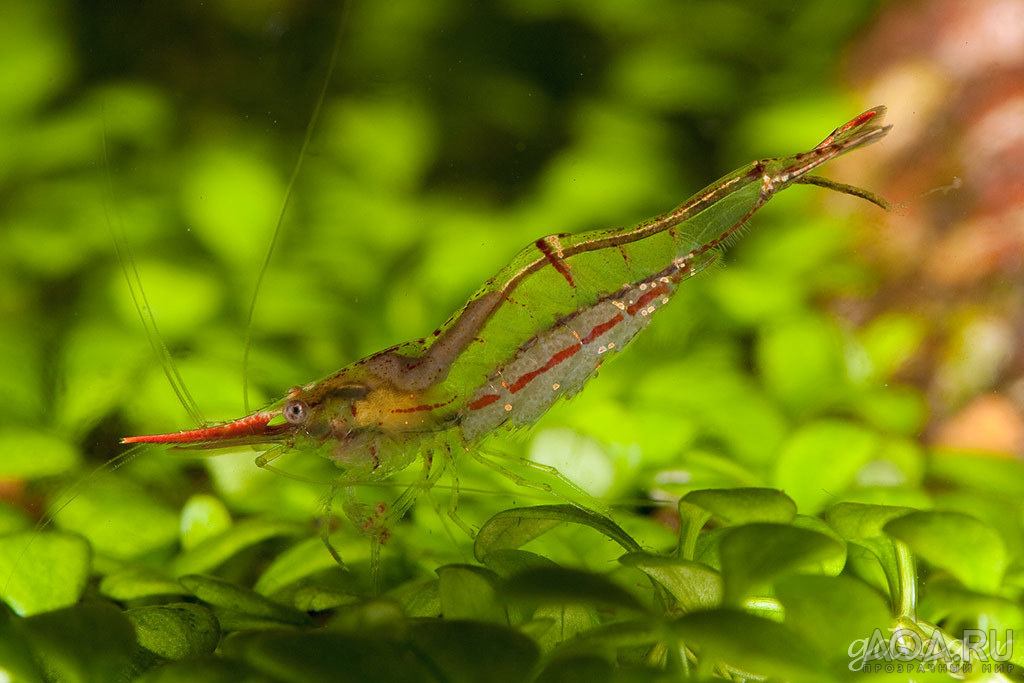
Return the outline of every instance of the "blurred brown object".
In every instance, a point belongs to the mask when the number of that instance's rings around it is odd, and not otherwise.
[[[0,477],[0,501],[18,505],[24,496],[25,490],[25,481],[18,479]]]
[[[937,429],[933,442],[937,446],[965,450],[1000,453],[1019,453],[1024,445],[1024,422],[1019,411],[1007,397],[1000,395],[978,396]]]
[[[916,355],[895,378],[919,386],[930,399],[932,419],[927,435],[937,443],[1024,455],[1024,442],[1019,431],[1024,420],[1024,393],[1013,389],[1024,381],[1024,0],[921,0],[887,5],[848,56],[851,79],[868,94],[866,104],[887,103],[895,129],[874,158],[877,165],[867,183],[896,204],[898,209],[866,233],[864,251],[882,268],[882,283],[871,299],[869,319],[888,311],[909,312],[927,321],[931,331]]]
[[[0,477],[0,503],[5,503],[28,514],[30,518],[37,520],[41,517],[45,509],[45,501],[41,494],[28,491],[27,481],[21,479]]]

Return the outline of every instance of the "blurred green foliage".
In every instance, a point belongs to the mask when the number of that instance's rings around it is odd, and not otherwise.
[[[576,400],[557,406],[524,438],[499,438],[487,446],[554,465],[590,492],[618,508],[615,521],[568,507],[542,508],[532,516],[509,508],[552,502],[468,462],[460,468],[460,515],[481,531],[475,547],[433,510],[447,504],[441,486],[396,529],[382,556],[384,599],[370,599],[369,544],[345,521],[330,536],[351,570],[341,571],[316,537],[327,487],[259,471],[252,451],[204,457],[148,448],[83,481],[84,474],[121,452],[120,436],[191,427],[139,322],[139,306],[147,307],[205,419],[242,415],[242,341],[251,333],[249,384],[253,407],[374,351],[432,330],[523,245],[545,234],[631,223],[674,206],[697,188],[750,159],[802,150],[864,108],[837,77],[843,48],[872,18],[874,3],[614,2],[356,2],[350,9],[327,93],[248,327],[248,308],[331,53],[339,6],[294,0],[121,4],[15,1],[6,3],[0,34],[0,354],[0,395],[0,592],[18,617],[0,607],[0,664],[18,680],[110,680],[144,674],[145,680],[425,680],[478,680],[485,665],[490,680],[610,680],[612,664],[639,680],[656,680],[661,669],[695,677],[749,671],[801,681],[846,676],[846,645],[902,615],[897,578],[915,575],[893,548],[910,548],[932,572],[920,616],[952,625],[1020,625],[1021,469],[1012,461],[925,452],[917,440],[927,415],[920,392],[890,380],[923,337],[922,322],[893,314],[854,330],[822,310],[822,299],[871,297],[875,274],[855,260],[851,214],[824,213],[819,189],[797,187],[775,199],[719,268],[682,288],[675,304]],[[330,465],[292,453],[279,466],[299,477],[330,480]],[[942,514],[866,506],[835,513],[839,501],[950,510]],[[130,297],[124,269],[137,269],[147,302]],[[678,536],[673,507],[651,503],[685,496]],[[277,630],[307,621],[308,610],[329,628]],[[401,488],[388,485],[363,495],[390,501]],[[31,516],[44,510],[53,527],[36,534]]]

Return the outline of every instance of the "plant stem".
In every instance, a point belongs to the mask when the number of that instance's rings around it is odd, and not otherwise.
[[[916,584],[917,576],[915,559],[913,554],[905,543],[901,541],[894,541],[898,576],[898,585],[896,589],[896,597],[894,601],[898,617],[905,617],[916,621],[916,599],[917,595]]]

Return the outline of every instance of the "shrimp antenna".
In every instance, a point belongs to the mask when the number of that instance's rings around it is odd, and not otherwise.
[[[854,186],[830,180],[819,176],[811,175],[804,175],[794,180],[795,183],[813,185],[826,188],[834,191],[864,199],[887,211],[892,211],[892,205],[886,200],[880,196],[867,190]]]
[[[200,425],[204,424],[204,420],[196,402],[190,393],[161,335],[144,290],[133,255],[130,249],[124,225],[115,209],[110,208],[111,201],[105,200],[102,206],[109,226],[118,258],[131,296],[151,346],[156,354],[166,377],[177,398],[194,422]],[[104,177],[108,198],[113,199],[113,189],[108,154],[105,112],[104,112],[101,150],[104,170]]]
[[[243,349],[242,373],[243,406],[245,414],[250,412],[248,388],[248,371],[249,359],[252,342],[252,327],[257,300],[277,243],[281,233],[286,211],[290,202],[296,182],[301,170],[312,135],[318,121],[335,68],[340,50],[342,34],[351,6],[351,2],[346,2],[341,10],[331,54],[321,88],[305,131],[303,142],[285,190],[281,207],[267,251],[258,273],[248,311]]]

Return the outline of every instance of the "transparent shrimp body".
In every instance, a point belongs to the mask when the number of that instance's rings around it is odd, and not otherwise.
[[[882,124],[885,108],[877,106],[842,126],[811,150],[790,156],[752,162],[706,187],[672,211],[630,227],[546,236],[523,249],[457,312],[429,336],[375,353],[321,380],[293,389],[277,403],[232,422],[168,434],[125,438],[124,443],[167,443],[206,449],[250,443],[270,448],[256,462],[264,467],[285,448],[313,452],[331,459],[343,469],[345,482],[384,478],[423,457],[423,474],[378,523],[369,523],[362,507],[356,514],[361,528],[382,539],[387,525],[401,515],[418,492],[431,488],[446,467],[454,474],[454,451],[463,451],[506,474],[508,470],[485,459],[474,448],[482,439],[504,427],[515,428],[531,425],[560,398],[578,393],[606,359],[622,350],[672,298],[678,287],[714,262],[727,242],[776,193],[795,183],[814,184],[865,198],[884,207],[886,203],[867,192],[809,175],[812,170],[838,155],[881,139],[890,129]]]

